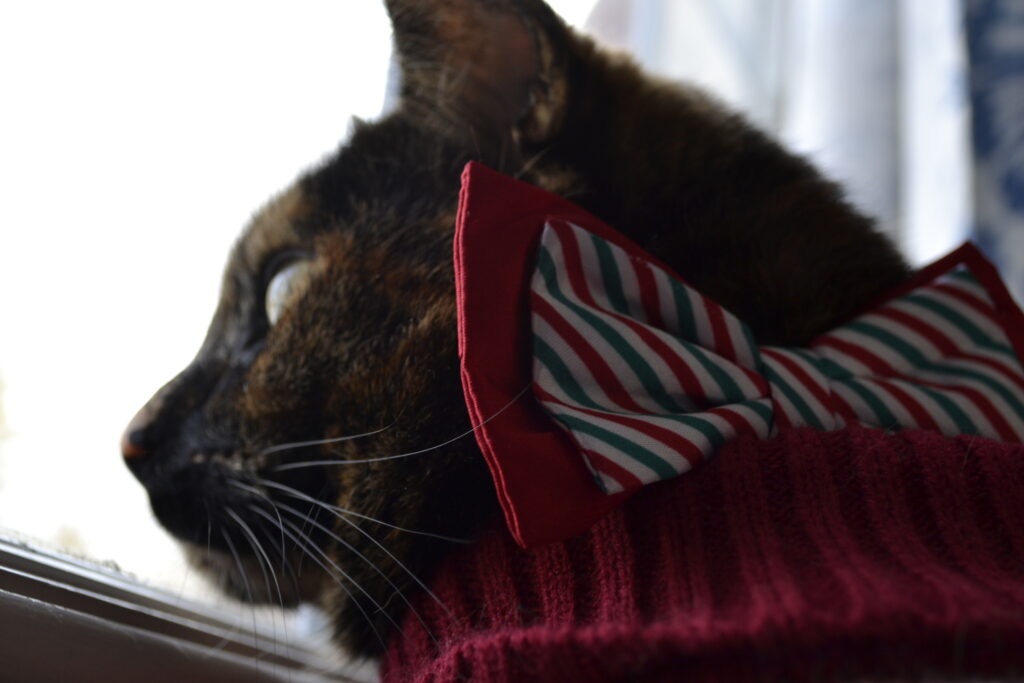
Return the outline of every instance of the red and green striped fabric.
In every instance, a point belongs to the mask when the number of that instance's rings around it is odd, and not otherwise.
[[[809,426],[828,431],[854,422],[887,429],[924,428],[948,435],[975,434],[1007,441],[1024,442],[1024,371],[989,295],[966,266],[959,267],[817,339],[808,349],[757,348],[747,327],[720,306],[655,265],[571,223],[551,219],[544,228],[531,281],[533,352],[533,389],[540,403],[572,437],[599,485],[610,495],[683,473],[727,441],[745,433],[766,439],[779,428]]]

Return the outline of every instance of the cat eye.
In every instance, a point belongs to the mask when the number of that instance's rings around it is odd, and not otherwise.
[[[290,260],[277,270],[267,285],[265,297],[265,310],[268,322],[272,327],[280,317],[287,303],[292,299],[309,270],[310,263],[308,259]]]

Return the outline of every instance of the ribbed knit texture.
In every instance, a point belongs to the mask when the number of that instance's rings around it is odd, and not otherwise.
[[[579,538],[530,550],[518,548],[503,527],[495,527],[478,544],[452,551],[430,582],[444,609],[424,594],[414,603],[435,639],[410,612],[381,666],[384,681],[569,681],[670,680],[701,681],[965,678],[1024,675],[1024,449],[974,437],[951,438],[913,430],[889,436],[878,430],[850,428],[826,434],[799,428],[769,442],[743,438],[723,448],[715,459],[674,480],[651,485]]]

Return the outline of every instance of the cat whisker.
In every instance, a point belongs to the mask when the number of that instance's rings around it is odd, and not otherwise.
[[[203,504],[206,515],[205,515],[207,530],[206,556],[206,560],[209,561],[212,553],[211,545],[212,527],[212,519],[209,507],[204,498]]]
[[[278,519],[278,527],[281,528],[281,548],[283,549],[285,545],[283,531],[283,523],[278,510],[272,499],[257,487],[248,485],[233,479],[229,479],[228,483],[236,488],[257,496],[265,500]],[[287,560],[282,554],[282,562]]]
[[[507,174],[507,157],[508,143],[509,139],[503,135],[500,142],[499,157],[498,168],[500,172]]]
[[[271,543],[275,551],[281,559],[281,571],[286,572],[291,582],[296,596],[300,596],[301,592],[299,578],[287,557],[284,541],[283,524],[275,505],[270,504],[274,512],[278,518],[277,522],[263,510],[254,504],[251,503],[246,506],[251,512],[261,517],[261,521],[268,523],[271,530],[280,531],[282,541],[280,545],[271,535],[266,536],[266,540]]]
[[[253,601],[253,596],[243,564],[235,546],[226,530],[222,527],[220,527],[221,534],[224,539],[237,568],[239,576],[243,586],[248,603],[252,606],[252,629],[254,638],[258,639],[258,633],[256,619],[255,607]]]
[[[307,461],[278,465],[272,468],[271,471],[283,471],[310,467],[332,465],[353,465],[394,460],[418,455],[439,449],[456,442],[472,434],[500,415],[525,394],[529,390],[531,385],[527,385],[506,404],[492,415],[470,429],[442,443],[429,447],[408,452],[385,456],[361,459],[338,459]]]
[[[288,559],[286,547],[283,543],[279,544],[273,532],[279,532],[284,524],[274,523],[271,519],[269,523],[263,514],[258,516],[262,517],[257,521],[268,527],[269,531],[265,538],[266,542],[270,544],[273,551],[280,559],[280,575],[282,580],[287,579],[290,584],[295,601],[300,601],[303,593],[298,573]],[[247,509],[255,514],[258,509],[257,504],[247,504]],[[280,533],[281,538],[284,539],[284,534]],[[274,513],[280,516],[275,508]]]
[[[235,635],[242,633],[242,628],[239,624],[235,624],[226,632],[216,644],[212,646],[212,651],[219,651],[225,648]],[[206,558],[209,561],[212,555],[212,548],[208,542]],[[208,521],[208,532],[212,532],[212,523]],[[205,659],[213,655],[204,655]],[[213,534],[208,533],[208,538]]]
[[[302,496],[310,502],[320,505],[331,512],[339,519],[364,536],[379,548],[399,567],[408,574],[413,581],[447,613],[451,615],[450,611],[444,603],[434,592],[383,545],[368,532],[344,516],[347,510]],[[282,508],[287,510],[288,506],[281,504]],[[333,534],[331,536],[344,543]],[[349,547],[349,543],[344,544]]]
[[[394,426],[396,422],[390,424],[381,428],[367,432],[339,437],[291,442],[280,444],[266,448],[256,454],[257,458],[280,452],[299,448],[343,442],[375,435],[383,432]]]
[[[343,514],[358,518],[409,534],[418,535],[459,544],[471,544],[474,540],[448,536],[420,530],[411,529],[392,524],[376,518],[344,508],[326,503],[293,488],[276,482],[260,479],[260,484],[280,491],[291,496],[314,504],[336,514]]]
[[[282,609],[284,608],[283,598],[278,581],[271,562],[255,534],[249,526],[232,508],[226,508],[226,512],[241,529],[243,534],[253,551],[265,585],[268,600],[272,598],[271,583],[271,577]],[[275,646],[274,654],[277,654],[275,645],[282,644],[288,650],[287,622],[282,618],[282,627],[284,631],[284,644],[280,640],[276,632],[276,620],[271,619],[271,624],[273,641]]]
[[[259,521],[266,523],[272,530],[281,530],[281,539],[284,539],[283,521],[273,501],[263,493],[262,497],[277,517],[277,520],[256,504],[250,503],[246,505],[248,510],[261,518]],[[266,540],[271,543],[275,551],[281,559],[282,571],[287,573],[294,589],[294,596],[301,596],[299,577],[288,558],[284,544],[278,545],[272,533],[266,536]],[[284,644],[286,656],[292,657],[291,643],[287,630],[287,620],[283,618],[284,624],[285,640]],[[319,669],[318,673],[327,674],[332,673],[328,664],[328,668]],[[296,544],[301,552],[308,552],[297,541]],[[351,681],[356,681],[347,677],[342,677],[338,680]],[[346,588],[335,579],[343,590]],[[289,671],[289,681],[293,680]],[[293,537],[289,533],[289,538]]]
[[[333,580],[357,607],[380,642],[384,646],[384,641],[379,632],[375,627],[367,612],[355,598],[339,576],[345,574],[318,549],[310,538],[293,524],[289,522],[284,522],[295,531],[294,532],[284,528],[284,524],[280,527],[286,536],[294,542],[301,553],[309,556],[311,560],[319,566],[327,576]],[[330,564],[336,568],[337,572],[331,570],[313,554],[310,548],[317,550]],[[250,506],[251,510],[273,524],[273,518],[265,512],[254,506]]]
[[[342,589],[366,620],[382,647],[386,648],[386,643],[365,609],[344,584],[340,577],[351,583],[358,591],[365,595],[376,610],[382,614],[399,632],[404,634],[401,628],[387,612],[369,594],[363,587],[342,569],[314,544],[308,535],[303,533],[295,524],[285,520],[285,524],[305,540],[300,542],[294,534],[286,531],[290,538],[306,550],[310,557]],[[320,555],[335,571],[333,572],[329,569],[314,555],[313,551]]]
[[[266,587],[269,599],[271,594],[270,579],[273,579],[274,586],[282,609],[284,608],[284,604],[283,597],[277,577],[274,571],[272,562],[249,525],[231,508],[227,508],[226,512],[235,522],[241,529],[244,535],[252,547],[257,558],[258,564],[266,582]],[[266,569],[264,569],[264,561],[266,565]]]
[[[388,619],[395,628],[401,633],[401,628],[387,612],[364,588],[314,544],[310,538],[296,525],[286,520],[281,519],[280,530],[295,542],[300,551],[304,552],[330,576],[334,579],[345,592],[364,616],[379,639],[383,643],[380,635],[374,627],[371,619],[359,602],[338,578],[339,575],[349,582],[370,601],[373,606]],[[308,519],[299,512],[288,506],[274,504],[274,508],[280,508],[297,516]],[[258,513],[269,522],[274,523],[274,518],[251,505],[250,509]],[[311,551],[318,553],[335,571],[328,569]],[[312,521],[314,525],[330,533],[319,523]],[[292,529],[296,534],[289,532],[285,525]],[[390,582],[385,575],[384,579]],[[369,564],[376,569],[375,565]]]
[[[212,546],[212,530],[213,522],[207,502],[204,499],[203,504],[206,511],[207,529],[207,540],[205,556],[207,562],[211,562],[213,553]],[[226,646],[230,639],[230,635],[224,635],[218,643],[213,646],[213,650],[218,651],[222,649]],[[236,557],[235,562],[241,572],[240,560]],[[222,526],[218,524],[218,530],[223,534],[225,532]],[[240,633],[240,629],[236,627],[233,632]]]
[[[517,180],[521,179],[539,162],[544,158],[553,147],[549,145],[538,152],[525,162],[514,175]]]
[[[287,495],[319,506],[331,512],[342,521],[364,536],[385,553],[400,568],[407,573],[414,582],[448,614],[452,615],[450,611],[441,599],[414,573],[373,536],[344,516],[350,514],[401,531],[406,531],[443,539],[467,543],[471,541],[404,529],[381,521],[374,518],[347,510],[338,506],[334,506],[315,499],[299,491],[286,486],[267,481],[261,481],[266,485],[270,485]],[[361,554],[330,531],[326,532],[365,560]],[[278,504],[281,509],[290,510],[295,514],[294,510],[283,504]],[[405,602],[409,604],[404,595],[398,591]],[[379,574],[379,568],[370,563]],[[423,623],[422,619],[417,612],[416,617]],[[322,525],[312,522],[322,530]],[[390,584],[390,580],[382,574]]]
[[[310,506],[306,514],[303,519],[301,528],[304,533],[310,528],[315,520],[319,518],[321,508],[314,506]],[[257,483],[264,481],[266,481],[258,477],[254,477]],[[300,560],[300,570],[301,568],[301,558]],[[325,489],[327,487],[325,483]]]
[[[397,585],[379,567],[356,548],[323,525],[317,522],[313,522],[314,526],[322,531],[341,545],[353,553],[383,578],[420,622],[427,634],[436,645],[437,640],[421,615]],[[386,553],[423,588],[430,595],[444,608],[443,603],[428,589],[422,583],[418,578],[378,543],[377,545]],[[278,504],[281,509],[296,516],[303,517],[301,512],[285,504]]]

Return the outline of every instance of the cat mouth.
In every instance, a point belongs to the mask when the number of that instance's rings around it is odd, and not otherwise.
[[[147,488],[151,508],[156,518],[182,545],[188,562],[227,594],[243,602],[291,607],[316,598],[324,574],[317,553],[323,545],[323,525],[318,523],[314,498],[305,492],[316,483],[314,473],[307,470],[281,482],[260,478],[252,459],[238,449],[210,448],[185,452],[164,461],[163,466],[149,465],[137,468],[136,474]]]
[[[183,540],[181,544],[187,562],[200,572],[226,595],[244,603],[273,605],[285,608],[290,608],[309,601],[318,594],[321,577],[293,558],[276,562],[271,558],[264,559],[258,555],[236,554],[208,546],[200,546]]]
[[[246,502],[242,496],[234,495],[228,483],[236,474],[221,466],[213,467],[203,462],[187,464],[161,472],[160,476],[144,481],[149,495],[151,509],[160,523],[179,540],[201,546],[213,547],[228,551],[226,540],[217,532],[225,523],[214,512],[230,510]]]

